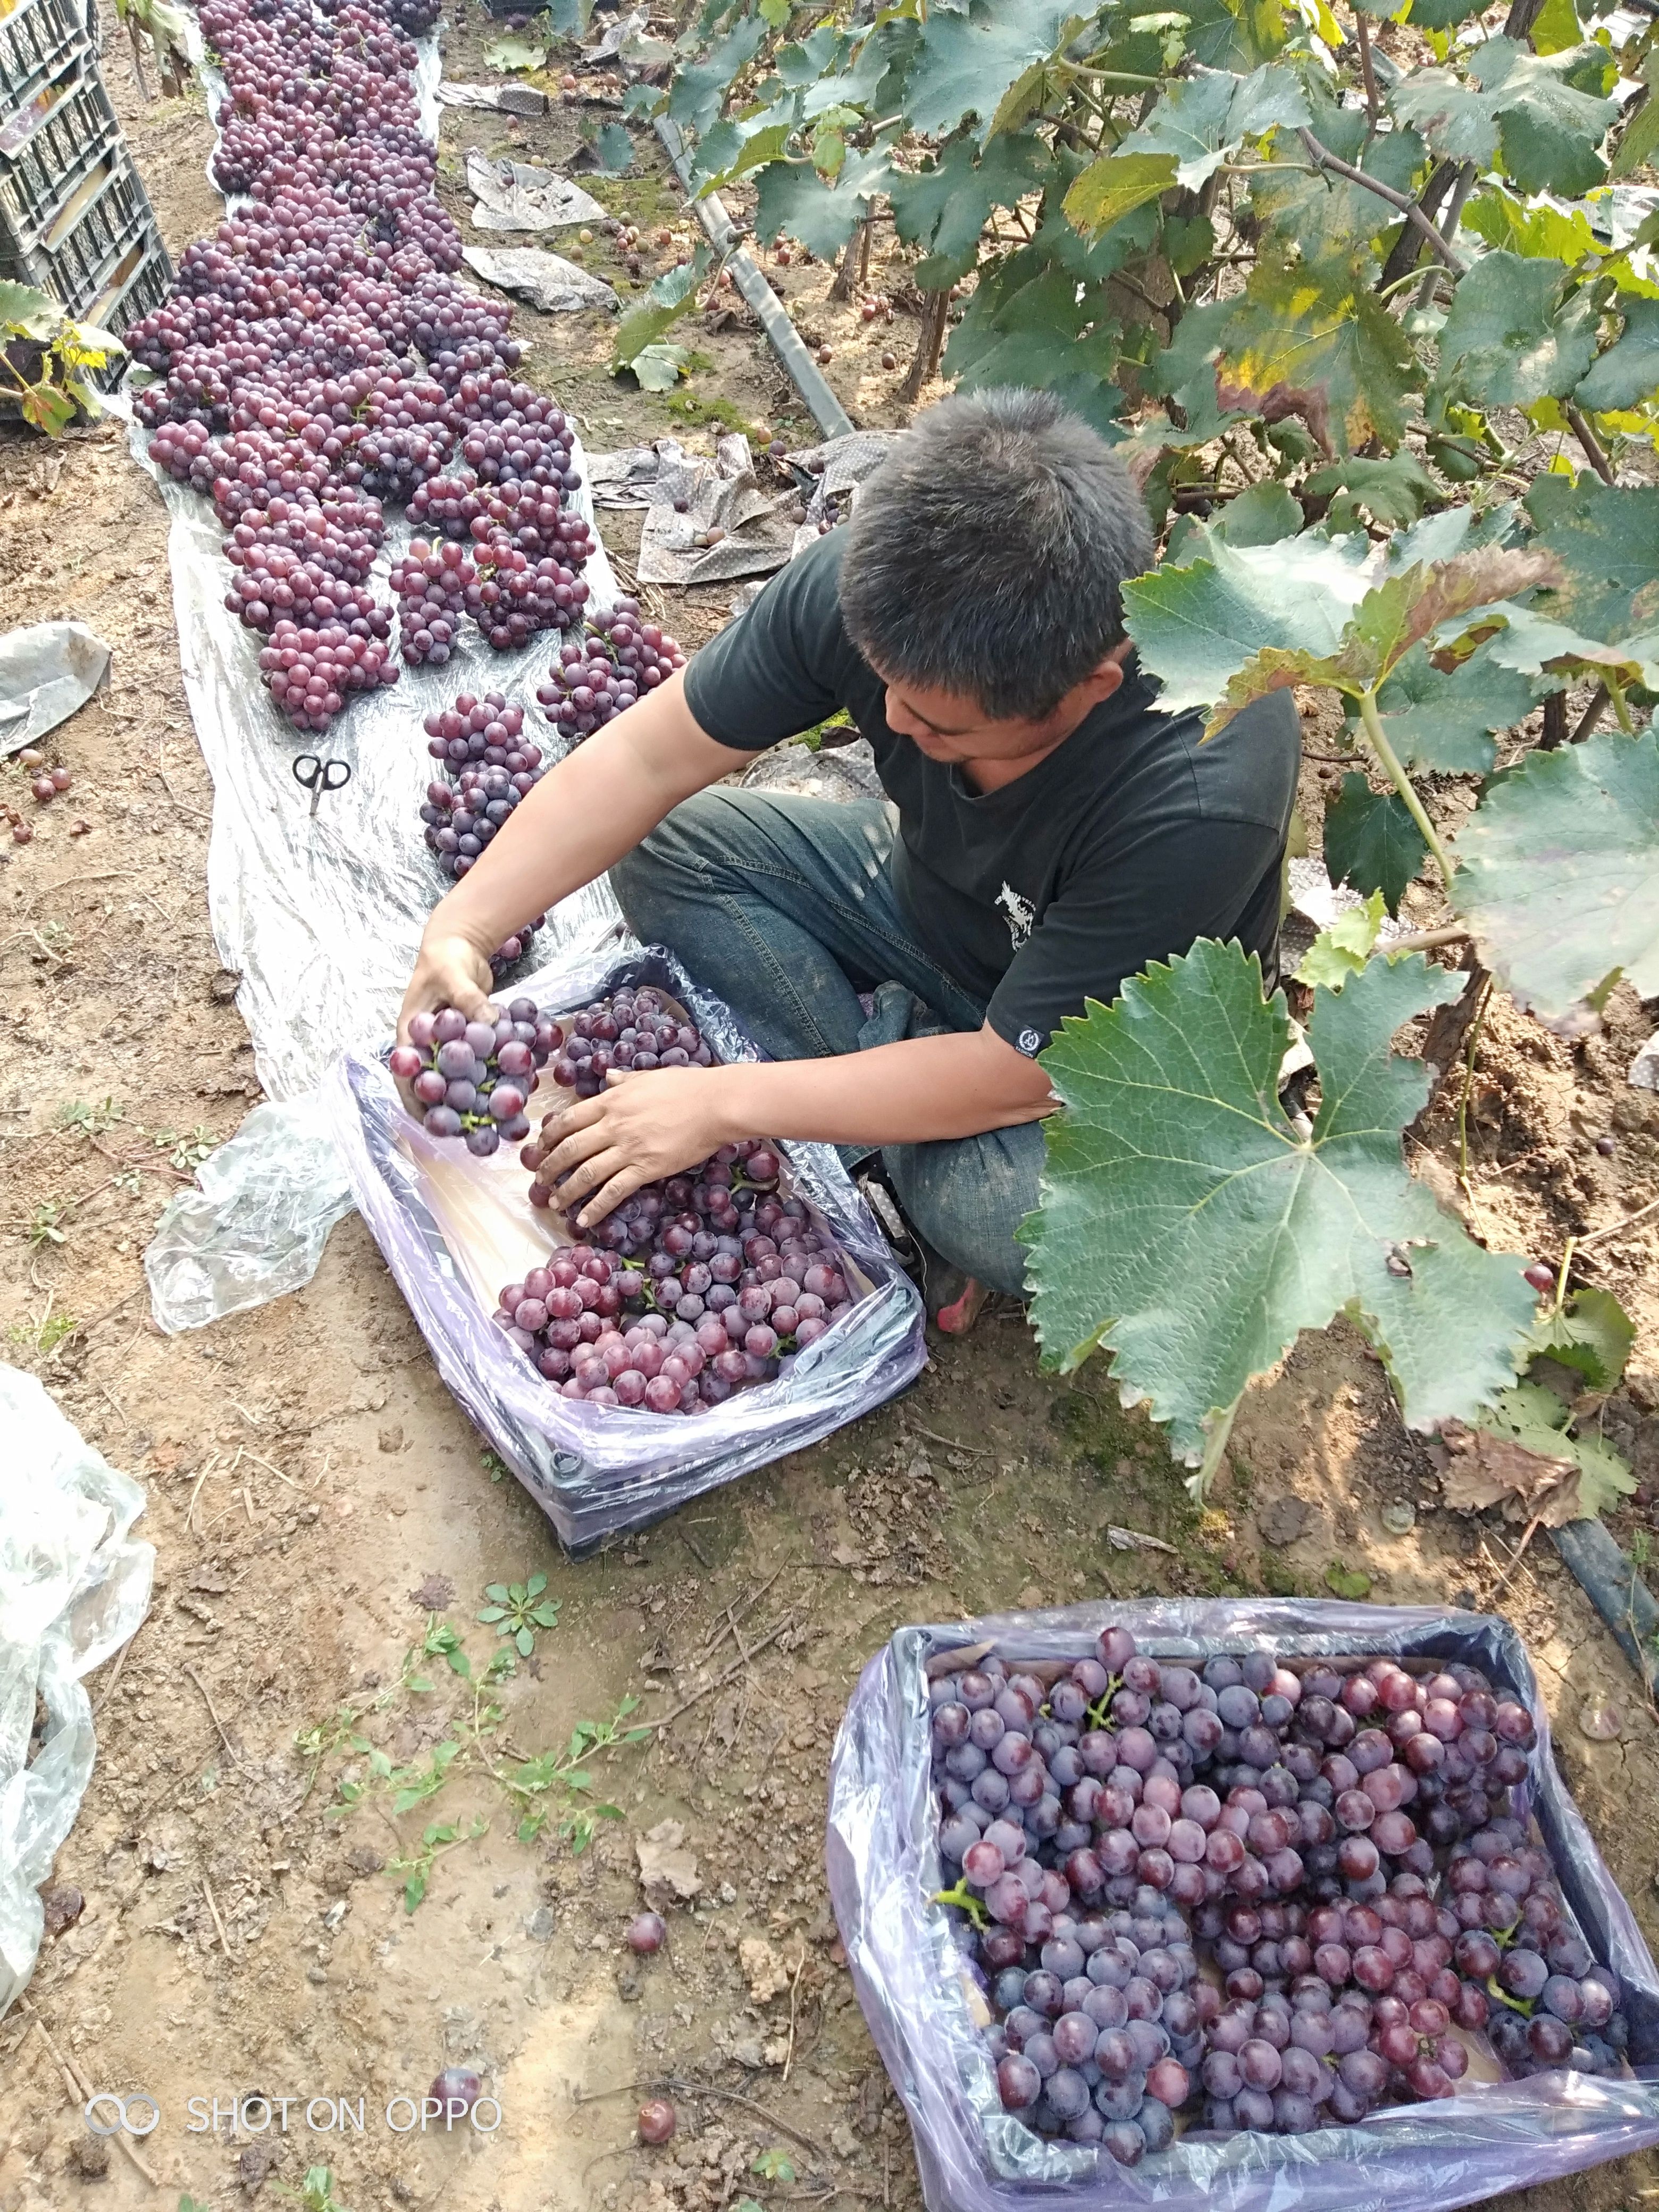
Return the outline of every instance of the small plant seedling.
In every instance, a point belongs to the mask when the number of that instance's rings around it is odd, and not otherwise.
[[[157,1149],[168,1151],[170,1165],[180,1172],[191,1172],[206,1160],[216,1148],[217,1141],[204,1126],[199,1124],[186,1136],[170,1130],[157,1132],[151,1140]]]
[[[477,1615],[480,1622],[495,1627],[499,1636],[511,1639],[520,1656],[528,1658],[534,1651],[537,1628],[551,1629],[557,1625],[562,1601],[541,1596],[547,1586],[547,1575],[538,1571],[524,1583],[487,1585],[484,1595],[490,1601]]]
[[[763,2180],[787,2185],[793,2182],[796,2178],[796,2171],[787,2154],[779,2148],[772,2147],[759,2153],[752,2161],[750,2170]]]
[[[465,1680],[471,1680],[471,1666],[458,1633],[448,1622],[434,1615],[429,1622],[421,1648],[422,1656],[432,1658],[442,1657],[453,1673]],[[410,1687],[419,1686],[411,1681]]]
[[[79,1100],[70,1101],[59,1108],[57,1117],[58,1127],[71,1130],[89,1138],[106,1133],[123,1120],[123,1110],[107,1096],[96,1104]]]
[[[64,1231],[58,1224],[73,1211],[71,1203],[48,1200],[38,1206],[31,1218],[27,1231],[27,1242],[37,1250],[47,1244],[62,1245],[66,1242]]]
[[[427,1893],[431,1871],[437,1859],[461,1843],[474,1840],[487,1832],[489,1823],[479,1816],[466,1829],[453,1822],[430,1824],[423,1830],[421,1848],[414,1853],[395,1856],[387,1863],[387,1871],[404,1876],[404,1897],[406,1912],[412,1917]]]
[[[349,2209],[335,2195],[333,2178],[330,2167],[319,2166],[308,2168],[298,2190],[279,2180],[272,2184],[276,2193],[284,2199],[301,2207],[302,2212],[349,2212]]]
[[[16,1344],[29,1346],[42,1352],[50,1352],[75,1331],[78,1324],[70,1314],[46,1312],[38,1322],[15,1324],[9,1333],[11,1340]]]
[[[498,1483],[504,1479],[509,1471],[504,1461],[493,1450],[486,1448],[481,1450],[479,1456],[481,1465],[493,1483]]]
[[[1336,1596],[1351,1601],[1363,1601],[1368,1597],[1372,1588],[1370,1578],[1361,1571],[1348,1568],[1343,1562],[1333,1560],[1326,1570],[1325,1579],[1328,1586]]]

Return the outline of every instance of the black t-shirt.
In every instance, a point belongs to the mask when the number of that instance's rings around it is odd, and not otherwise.
[[[1203,744],[1201,714],[1165,715],[1156,708],[1157,688],[1129,662],[1122,687],[1034,768],[997,791],[975,793],[957,765],[933,761],[885,721],[884,683],[852,645],[840,611],[837,581],[847,536],[836,529],[784,567],[745,612],[697,653],[687,669],[686,696],[696,721],[718,744],[757,752],[846,708],[872,745],[880,781],[900,813],[893,862],[896,893],[922,946],[986,1008],[993,1030],[1027,1055],[1042,1049],[1066,1015],[1081,1014],[1085,997],[1110,1003],[1125,979],[1206,938],[1232,939],[1261,955],[1270,985],[1275,975],[1281,866],[1299,768],[1299,718],[1288,692],[1270,693]]]

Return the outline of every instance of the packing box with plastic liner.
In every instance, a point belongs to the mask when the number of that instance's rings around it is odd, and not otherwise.
[[[1520,1638],[1504,1621],[1468,1613],[1323,1602],[1170,1599],[902,1628],[864,1671],[839,1729],[831,1764],[827,1857],[833,1907],[866,2019],[910,2118],[928,2212],[1100,2212],[1137,2204],[1181,2212],[1439,2212],[1659,2145],[1659,1973],[1554,1765],[1544,1711]],[[1456,2094],[1439,2101],[1381,2106],[1358,2124],[1320,2126],[1304,2135],[1215,2134],[1192,2124],[1165,2149],[1125,2167],[1097,2147],[1043,2138],[1002,2107],[991,2051],[973,2017],[974,1992],[948,1912],[932,1899],[949,1878],[941,1863],[931,1767],[929,1661],[977,1645],[1014,1663],[1092,1657],[1098,1632],[1111,1623],[1127,1628],[1143,1653],[1195,1666],[1220,1653],[1270,1652],[1289,1666],[1321,1656],[1381,1656],[1476,1667],[1531,1712],[1538,1735],[1527,1781],[1515,1790],[1516,1814],[1535,1826],[1584,1942],[1622,1981],[1629,2068],[1615,2075],[1560,2070],[1474,2084],[1473,2069]]]
[[[561,1233],[553,1217],[529,1206],[529,1178],[510,1146],[487,1160],[427,1136],[404,1109],[391,1076],[380,1062],[347,1054],[330,1078],[331,1116],[356,1199],[424,1334],[446,1384],[546,1512],[562,1543],[576,1555],[660,1516],[703,1492],[809,1444],[882,1403],[912,1381],[926,1358],[921,1304],[832,1149],[812,1144],[783,1144],[787,1184],[835,1238],[857,1293],[821,1339],[797,1354],[778,1379],[744,1389],[693,1419],[563,1398],[491,1319],[500,1287],[544,1261]],[[629,985],[653,984],[681,1003],[721,1061],[756,1058],[757,1050],[727,1010],[659,950],[619,954],[613,946],[502,989],[498,997],[527,996],[556,1018]],[[529,1108],[533,1118],[568,1097],[546,1081]]]

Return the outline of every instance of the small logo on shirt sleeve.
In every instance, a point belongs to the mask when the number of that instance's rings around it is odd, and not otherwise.
[[[1018,1049],[1027,1057],[1036,1056],[1040,1048],[1042,1041],[1040,1033],[1033,1028],[1027,1028],[1020,1033],[1018,1041]]]

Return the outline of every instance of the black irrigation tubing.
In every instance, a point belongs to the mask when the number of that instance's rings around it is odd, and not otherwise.
[[[1650,1696],[1659,1698],[1659,1608],[1635,1565],[1598,1520],[1587,1519],[1571,1522],[1551,1532],[1556,1547],[1644,1681]]]
[[[694,210],[712,246],[725,255],[738,292],[757,317],[770,343],[811,413],[821,435],[826,440],[850,434],[855,427],[817,366],[763,274],[746,249],[738,245],[732,222],[717,193],[693,201]],[[684,191],[691,193],[691,173],[686,146],[676,124],[665,115],[656,118],[655,130]]]

